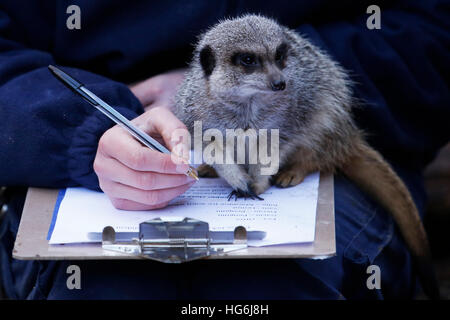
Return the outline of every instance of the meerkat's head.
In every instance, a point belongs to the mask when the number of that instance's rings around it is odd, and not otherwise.
[[[254,15],[247,15],[242,17],[221,22],[202,35],[196,49],[194,60],[194,67],[200,68],[203,76],[207,82],[209,94],[216,98],[226,97],[228,99],[245,99],[254,95],[267,98],[274,95],[288,94],[289,88],[289,83],[284,70],[286,68],[290,52],[290,45],[283,27],[271,19]]]

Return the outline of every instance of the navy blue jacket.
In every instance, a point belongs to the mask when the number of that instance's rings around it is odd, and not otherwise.
[[[350,72],[355,83],[355,95],[364,103],[354,111],[357,122],[369,135],[369,142],[392,162],[416,170],[421,170],[450,136],[450,97],[449,93],[450,73],[450,9],[448,1],[433,0],[421,1],[378,1],[381,11],[381,30],[368,30],[366,26],[366,9],[373,1],[343,1],[323,0],[231,1],[227,2],[209,1],[117,1],[108,0],[32,1],[2,0],[0,4],[0,185],[16,185],[50,187],[82,186],[99,188],[92,166],[99,137],[113,124],[108,119],[62,85],[46,70],[49,64],[68,66],[67,71],[130,119],[143,112],[143,108],[125,84],[174,68],[187,65],[197,35],[219,19],[248,12],[263,13],[300,32],[328,52]],[[67,7],[76,3],[81,9],[81,30],[70,30],[66,27]]]

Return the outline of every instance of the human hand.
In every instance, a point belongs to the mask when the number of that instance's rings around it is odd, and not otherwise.
[[[144,107],[145,111],[157,106],[168,108],[170,111],[174,106],[174,98],[178,87],[184,79],[185,69],[178,69],[169,72],[154,76],[136,84],[129,86],[130,89]]]
[[[185,175],[189,167],[186,161],[186,154],[183,159],[173,155],[161,153],[143,146],[121,127],[117,125],[104,133],[100,140],[94,162],[94,170],[98,177],[100,187],[110,199],[116,208],[126,210],[147,210],[165,207],[170,200],[185,192],[196,181]],[[175,147],[183,147],[186,151],[188,147],[183,145],[186,140],[173,141],[173,137],[180,137],[180,134],[187,134],[187,130],[183,123],[172,114],[167,108],[155,107],[131,121],[142,130],[158,140],[163,140],[167,147],[173,151]]]

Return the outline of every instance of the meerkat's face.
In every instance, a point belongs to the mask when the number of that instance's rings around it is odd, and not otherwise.
[[[245,17],[232,20],[227,20],[215,26],[205,34],[199,44],[197,58],[202,69],[208,86],[209,93],[216,98],[244,101],[255,96],[267,99],[288,94],[289,90],[288,76],[285,70],[289,61],[290,47],[282,28],[272,20],[257,16],[245,16]]]

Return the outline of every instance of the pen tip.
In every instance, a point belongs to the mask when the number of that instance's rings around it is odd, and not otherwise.
[[[191,167],[190,167],[187,173],[187,175],[191,177],[197,181],[199,180],[199,178],[195,169]]]

